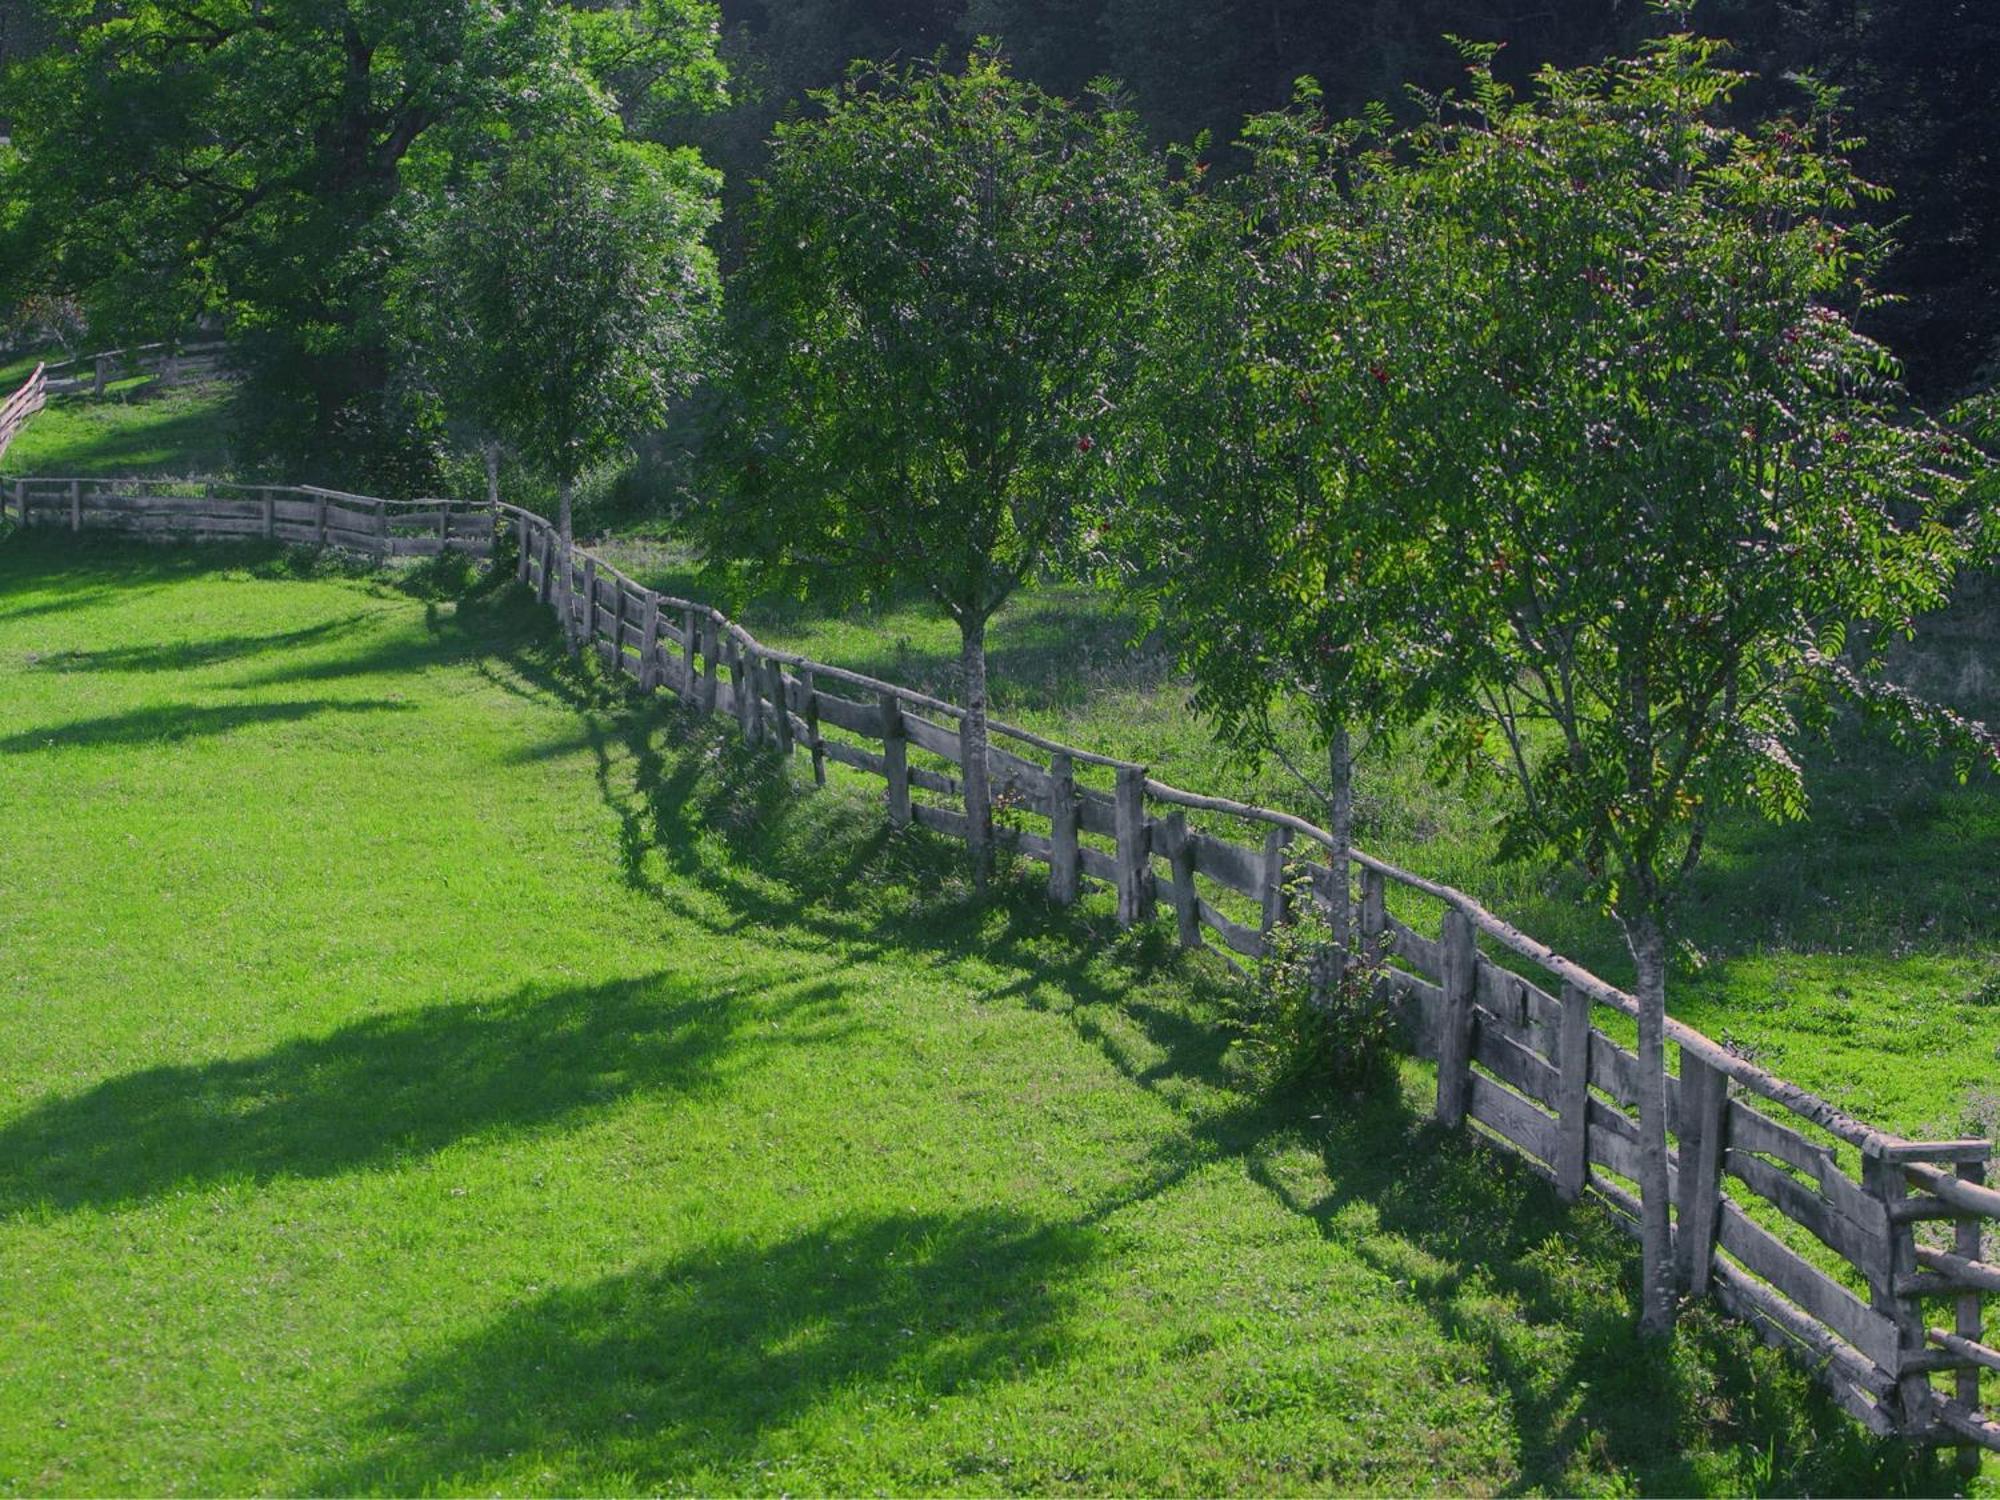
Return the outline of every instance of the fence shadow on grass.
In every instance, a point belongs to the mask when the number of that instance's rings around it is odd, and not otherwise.
[[[747,993],[740,985],[706,984],[665,972],[581,989],[526,986],[505,996],[368,1016],[320,1036],[293,1039],[254,1056],[148,1068],[31,1107],[0,1128],[0,1214],[131,1203],[187,1183],[337,1174],[407,1153],[425,1153],[474,1133],[546,1129],[632,1094],[700,1093],[747,1049],[825,1045],[842,1034],[845,986],[832,977]],[[803,1023],[778,1030],[759,1024],[782,1012]]]
[[[508,1461],[530,1456],[583,1487],[736,1491],[759,1458],[780,1460],[770,1476],[782,1483],[784,1450],[769,1443],[823,1403],[839,1403],[859,1424],[862,1404],[890,1399],[902,1410],[947,1398],[957,1390],[1061,1363],[1074,1284],[1092,1260],[1094,1237],[1078,1227],[1037,1223],[1001,1210],[841,1218],[772,1243],[734,1237],[629,1273],[548,1293],[422,1362],[358,1419],[350,1438],[355,1456],[312,1478],[315,1491],[417,1493],[449,1488],[518,1488],[525,1478]],[[944,1472],[979,1473],[982,1453],[935,1455]]]

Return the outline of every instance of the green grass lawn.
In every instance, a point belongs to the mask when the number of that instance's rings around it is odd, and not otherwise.
[[[1118,936],[1101,904],[1056,913],[1023,881],[975,904],[952,855],[921,834],[888,835],[871,800],[801,792],[713,726],[598,691],[550,652],[544,619],[509,588],[427,600],[416,587],[241,549],[131,548],[27,535],[0,544],[0,1492],[1258,1491],[1875,1492],[1949,1489],[1944,1468],[1867,1441],[1794,1368],[1699,1310],[1664,1352],[1632,1338],[1634,1254],[1602,1214],[1563,1211],[1525,1171],[1423,1124],[1423,1069],[1359,1096],[1266,1098],[1242,1088],[1209,966],[1177,961],[1160,936]]]

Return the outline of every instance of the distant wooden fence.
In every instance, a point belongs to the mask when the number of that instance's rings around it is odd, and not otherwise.
[[[0,406],[0,457],[4,456],[13,439],[29,419],[45,407],[47,396],[46,366],[38,365],[27,381]]]
[[[488,503],[433,499],[394,501],[309,486],[246,485],[203,480],[182,481],[35,477],[11,482],[11,503],[22,526],[107,530],[164,538],[253,538],[347,550],[381,558],[434,555],[448,548],[484,557],[491,553],[496,516]]]
[[[1569,1200],[1593,1192],[1636,1234],[1639,1212],[1638,1056],[1622,1042],[1637,1002],[1459,893],[1357,850],[1336,870],[1330,834],[1291,814],[1172,788],[1146,769],[990,720],[988,760],[995,814],[1018,853],[1047,865],[1050,896],[1069,903],[1093,880],[1115,892],[1118,921],[1131,926],[1170,909],[1180,943],[1258,957],[1301,899],[1330,914],[1342,880],[1357,918],[1356,957],[1401,1018],[1409,1047],[1437,1063],[1436,1115],[1520,1156]],[[2000,1193],[1984,1182],[1991,1141],[1912,1141],[1873,1128],[1671,1019],[1679,1070],[1665,1078],[1676,1267],[1689,1294],[1710,1296],[1808,1364],[1846,1410],[1875,1434],[1960,1449],[1962,1467],[1976,1471],[1980,1449],[2000,1451],[1991,1390],[2000,1354],[1983,1326],[1983,1297],[2000,1289],[1984,1226],[2000,1218]],[[748,742],[808,758],[818,783],[832,762],[884,781],[888,819],[966,837],[964,710],[942,699],[766,646],[711,606],[647,589],[584,549],[565,545],[548,519],[503,502],[392,501],[305,487],[31,478],[12,484],[23,523],[205,537],[263,537],[396,557],[458,547],[486,555],[503,516],[518,543],[517,574],[613,672],[735,722]]]
[[[49,396],[88,392],[101,398],[113,382],[137,376],[150,376],[149,389],[163,388],[213,377],[228,371],[228,345],[222,341],[182,345],[158,343],[102,351],[46,365]]]
[[[1118,920],[1130,926],[1170,908],[1181,944],[1258,956],[1298,895],[1330,914],[1337,882],[1348,878],[1362,957],[1402,1019],[1411,1049],[1438,1063],[1436,1114],[1520,1155],[1569,1199],[1594,1191],[1636,1235],[1639,1212],[1638,1056],[1595,1022],[1598,1008],[1633,1019],[1637,1002],[1457,892],[1355,850],[1350,871],[1335,871],[1329,833],[1282,812],[1181,790],[1151,778],[1143,765],[1091,753],[992,720],[988,756],[994,804],[1018,852],[1047,865],[1052,898],[1067,903],[1092,879],[1115,891]],[[1911,1141],[1876,1130],[1677,1022],[1668,1022],[1680,1069],[1666,1079],[1676,1263],[1685,1290],[1714,1298],[1811,1366],[1846,1410],[1875,1434],[1958,1448],[1968,1470],[2000,1442],[1980,1376],[2000,1372],[2000,1352],[1984,1333],[1982,1296],[2000,1292],[2000,1265],[1985,1259],[1984,1224],[2000,1218],[2000,1193],[1983,1184],[1991,1141]],[[808,758],[821,784],[830,761],[884,780],[888,818],[965,838],[963,710],[948,702],[764,645],[711,606],[649,590],[583,549],[567,548],[545,517],[502,503],[519,543],[517,576],[597,651],[606,668],[734,721],[749,741]]]

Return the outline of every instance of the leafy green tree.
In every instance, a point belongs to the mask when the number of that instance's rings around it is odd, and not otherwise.
[[[1581,869],[1621,926],[1637,970],[1646,1330],[1662,1332],[1672,1319],[1663,1077],[1668,956],[1674,899],[1698,864],[1713,817],[1732,805],[1791,820],[1808,809],[1796,748],[1845,698],[1886,719],[1907,742],[1956,752],[1961,773],[2000,757],[2000,740],[1899,690],[1882,673],[1884,646],[1948,597],[1955,572],[1995,525],[1978,451],[1909,408],[1886,353],[1854,329],[1885,247],[1852,220],[1871,188],[1853,173],[1835,98],[1813,91],[1807,116],[1732,129],[1723,114],[1739,78],[1717,64],[1718,43],[1680,32],[1653,42],[1636,59],[1542,76],[1526,100],[1498,85],[1475,48],[1470,100],[1410,135],[1363,183],[1396,296],[1376,323],[1380,387],[1411,481],[1400,521],[1427,544],[1413,591],[1431,648],[1418,671],[1448,706],[1447,760],[1495,770],[1514,791],[1505,840],[1514,852],[1550,851]]]
[[[1108,488],[1147,278],[1163,259],[1171,220],[1162,162],[1144,147],[1132,118],[1103,96],[1071,106],[1014,79],[992,51],[978,50],[958,74],[933,65],[864,72],[817,98],[823,114],[781,126],[753,214],[749,259],[738,282],[740,415],[728,506],[717,513],[717,542],[816,593],[904,584],[922,589],[960,628],[966,792],[976,864],[983,871],[988,845],[986,634],[989,619],[1022,581],[1059,558],[1076,539],[1079,518]]]
[[[1140,503],[1130,511],[1126,553],[1195,686],[1194,702],[1224,742],[1251,756],[1275,753],[1327,802],[1336,871],[1345,876],[1352,829],[1352,729],[1404,726],[1422,711],[1422,685],[1411,671],[1409,575],[1424,539],[1403,524],[1408,464],[1386,424],[1375,333],[1385,252],[1350,185],[1369,128],[1328,125],[1314,84],[1303,79],[1294,108],[1250,120],[1243,141],[1250,167],[1191,208],[1185,252],[1159,283],[1163,314],[1139,387],[1148,429],[1136,455]],[[1274,713],[1287,704],[1310,725],[1326,758],[1325,783],[1285,757]],[[1336,878],[1332,932],[1339,944],[1348,940],[1347,880]]]
[[[572,537],[572,497],[578,476],[663,419],[671,401],[688,393],[708,370],[720,287],[707,237],[718,212],[719,180],[691,149],[672,150],[624,140],[553,137],[512,148],[463,185],[442,191],[419,244],[396,280],[397,322],[424,332],[415,349],[434,406],[508,446],[552,477],[558,489],[558,527],[566,545]]]
[[[203,314],[223,319],[254,363],[264,445],[299,458],[381,441],[390,331],[382,324],[384,272],[400,257],[412,206],[404,177],[429,159],[480,158],[514,136],[601,135],[635,99],[715,92],[714,9],[706,0],[644,0],[588,13],[546,0],[41,0],[56,44],[8,68],[0,85],[0,113],[10,120],[17,153],[4,164],[0,281],[78,295],[106,336],[176,336]]]

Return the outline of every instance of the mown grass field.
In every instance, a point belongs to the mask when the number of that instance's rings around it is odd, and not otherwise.
[[[1113,929],[1101,907],[1057,914],[1027,885],[974,904],[948,850],[883,828],[870,801],[798,793],[707,725],[603,693],[565,668],[532,607],[504,588],[451,598],[244,549],[134,548],[28,536],[0,544],[0,1337],[0,1489],[8,1493],[298,1491],[1887,1491],[1948,1489],[1946,1470],[1863,1439],[1792,1367],[1700,1312],[1662,1355],[1631,1336],[1633,1257],[1619,1232],[1466,1141],[1428,1130],[1422,1069],[1364,1096],[1264,1098],[1240,1087],[1211,974]]]

